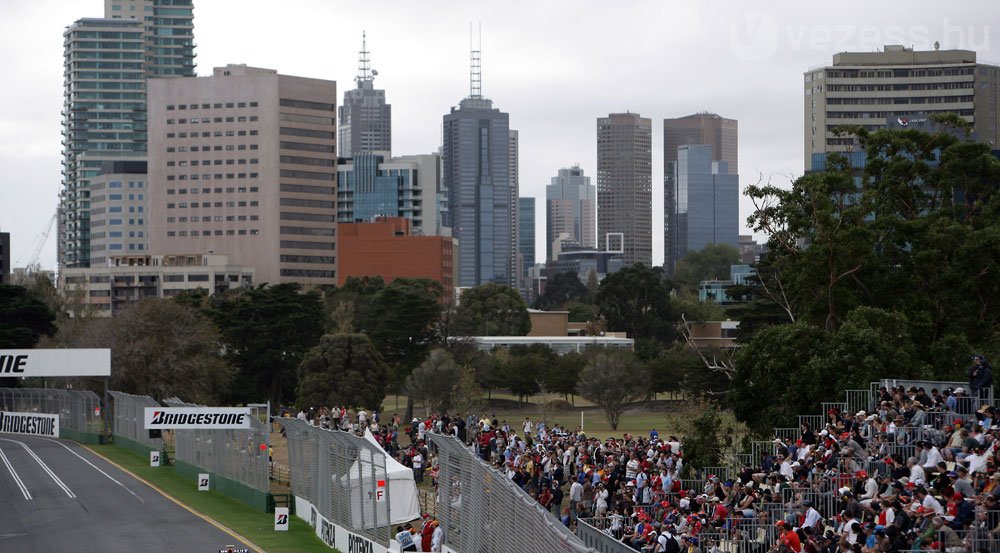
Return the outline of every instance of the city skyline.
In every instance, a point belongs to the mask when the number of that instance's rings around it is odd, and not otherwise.
[[[520,194],[539,198],[554,171],[578,162],[587,174],[597,174],[593,119],[611,112],[632,111],[653,119],[653,262],[662,263],[662,166],[656,153],[662,151],[661,120],[707,110],[740,120],[741,190],[762,176],[783,185],[803,171],[801,92],[803,74],[811,67],[828,64],[839,51],[871,51],[885,44],[901,43],[923,49],[940,40],[942,48],[974,49],[982,60],[1000,58],[988,32],[1000,19],[971,3],[949,6],[947,12],[930,2],[866,6],[866,24],[855,24],[851,9],[817,18],[810,8],[792,3],[770,5],[758,12],[748,12],[734,4],[720,1],[663,5],[653,2],[628,2],[612,13],[592,14],[566,2],[536,4],[474,2],[447,10],[425,10],[402,3],[377,11],[360,2],[289,2],[278,12],[267,2],[248,1],[235,13],[227,3],[195,3],[198,75],[232,62],[274,68],[283,74],[335,80],[342,91],[350,88],[357,70],[357,51],[362,31],[366,31],[380,85],[393,100],[393,149],[397,155],[429,153],[441,145],[440,117],[468,90],[468,23],[483,22],[483,91],[511,116],[510,126],[520,131]],[[3,48],[21,53],[8,65],[12,79],[22,84],[2,92],[0,155],[8,174],[0,182],[0,230],[12,233],[12,256],[23,264],[55,211],[59,187],[59,113],[62,101],[62,31],[75,20],[102,15],[103,1],[50,1],[40,10],[38,2],[6,2],[0,8],[4,23]],[[50,235],[40,260],[44,268],[55,267],[55,234]],[[740,227],[743,234],[750,205],[741,197]],[[681,91],[668,86],[675,78],[698,83]],[[611,36],[605,30],[625,21],[630,32]],[[338,32],[330,34],[330,21],[337,21]],[[536,237],[545,237],[544,227],[536,228]]]

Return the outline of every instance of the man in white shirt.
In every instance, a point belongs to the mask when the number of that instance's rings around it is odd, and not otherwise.
[[[432,534],[431,545],[431,552],[442,552],[443,536],[443,531],[440,526],[436,520],[431,523],[435,527]]]
[[[925,473],[922,467],[917,463],[917,459],[914,457],[910,457],[907,462],[907,464],[910,469],[909,481],[917,486],[925,484]]]
[[[569,502],[570,513],[571,519],[576,519],[577,509],[577,505],[583,498],[583,486],[579,479],[575,479],[570,487]]]
[[[924,441],[922,445],[926,456],[926,460],[922,465],[923,468],[933,471],[937,469],[938,463],[942,462],[943,458],[938,448],[928,441]]]

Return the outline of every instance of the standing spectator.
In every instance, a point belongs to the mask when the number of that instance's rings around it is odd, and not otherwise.
[[[575,520],[577,509],[577,504],[581,502],[583,498],[583,493],[584,487],[581,482],[582,478],[582,474],[581,477],[576,479],[571,486],[569,497],[569,508],[571,517]]]
[[[423,457],[419,449],[414,448],[412,458],[411,460],[414,473],[415,482],[422,483],[423,479]]]
[[[972,358],[973,364],[969,371],[969,381],[970,393],[973,398],[988,399],[988,389],[992,384],[993,378],[991,366],[988,360],[984,356],[976,354]]]
[[[395,538],[400,546],[400,551],[404,552],[411,551],[416,551],[416,546],[413,540],[412,535],[409,529],[404,529],[401,525],[396,527],[397,532]]]
[[[431,540],[431,546],[430,551],[435,552],[442,552],[443,536],[443,532],[438,521],[434,520],[432,523],[433,529]]]

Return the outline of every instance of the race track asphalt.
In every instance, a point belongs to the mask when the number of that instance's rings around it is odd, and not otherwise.
[[[73,441],[0,433],[0,553],[35,553],[216,552],[227,543],[246,547],[231,536],[188,511]]]

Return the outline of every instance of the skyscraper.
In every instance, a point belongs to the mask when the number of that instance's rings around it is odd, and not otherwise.
[[[61,268],[88,267],[90,262],[90,181],[100,174],[102,164],[107,161],[142,160],[146,154],[145,79],[143,29],[137,20],[80,19],[64,31],[65,67],[65,81],[63,118],[63,168],[62,189],[60,194],[58,255]]]
[[[146,73],[147,77],[168,77],[179,76],[186,77],[195,76],[193,20],[193,0],[105,0],[105,18],[133,20],[139,21],[143,29],[143,36],[146,48],[145,57]]]
[[[361,153],[383,152],[387,153],[391,152],[391,105],[386,103],[385,91],[374,89],[373,81],[378,72],[371,68],[364,32],[362,49],[359,53],[359,61],[358,74],[355,80],[357,88],[345,91],[343,104],[339,109],[338,144],[340,157],[349,158]]]
[[[191,0],[106,0],[104,18],[79,19],[64,31],[64,106],[62,114],[63,152],[62,187],[60,194],[57,254],[60,267],[88,267],[90,263],[91,239],[90,180],[100,174],[104,162],[141,161],[146,159],[146,78],[153,76],[191,76],[195,75],[193,32],[193,8]]]
[[[518,204],[518,225],[519,229],[518,242],[518,253],[521,260],[521,274],[522,278],[526,275],[529,268],[535,265],[536,261],[535,246],[535,239],[536,203],[534,197],[520,197]]]
[[[596,234],[596,220],[597,206],[596,189],[578,164],[572,167],[559,169],[557,176],[551,178],[551,183],[546,188],[546,259],[554,262],[553,243],[562,235],[566,235],[566,243],[573,244],[587,248],[597,247]]]
[[[724,118],[716,114],[705,112],[682,117],[664,119],[664,206],[665,210],[664,225],[664,268],[668,275],[672,274],[677,260],[678,240],[676,233],[676,199],[674,195],[678,185],[674,180],[679,146],[693,144],[710,145],[713,156],[712,161],[725,161],[730,174],[738,174],[738,120]]]
[[[511,237],[511,266],[514,270],[515,288],[521,289],[524,273],[519,262],[520,240],[519,183],[519,131],[511,129],[509,133],[508,164],[510,187],[510,197],[511,215],[510,219]]]
[[[859,125],[871,131],[885,128],[888,121],[945,112],[955,113],[971,123],[977,140],[992,145],[1000,144],[997,114],[1000,110],[1000,65],[978,62],[976,52],[965,50],[946,50],[918,51],[899,45],[886,45],[881,52],[845,52],[834,55],[832,65],[806,71],[804,75],[804,161],[806,171],[822,169],[822,155],[814,161],[814,155],[856,149],[855,139],[850,136],[835,136],[832,130],[843,125]]]
[[[667,245],[669,259],[681,259],[688,251],[698,251],[711,244],[727,244],[735,248],[739,247],[738,231],[739,227],[739,194],[738,175],[728,173],[727,161],[713,161],[713,151],[711,145],[699,144],[679,146],[676,161],[670,163],[673,173],[672,181],[676,183],[675,202],[667,207],[667,214],[674,223],[672,227],[673,232]],[[669,271],[675,268],[670,264]]]
[[[511,189],[514,184],[511,174],[512,137],[509,127],[509,115],[493,107],[492,101],[482,96],[479,51],[473,50],[470,95],[443,117],[442,183],[448,194],[448,207],[445,224],[452,228],[452,235],[459,240],[457,262],[459,287],[474,286],[491,282],[516,286],[516,259],[514,219],[512,199],[517,195]]]
[[[652,245],[651,120],[634,113],[618,113],[597,119],[597,153],[598,247],[604,249],[609,233],[620,233],[623,244],[610,244],[610,249],[623,249],[623,261],[627,266],[635,263],[652,264]]]
[[[336,161],[336,83],[332,81],[281,75],[276,70],[233,65],[215,68],[212,76],[186,79],[150,79],[149,248],[153,254],[179,254],[210,251],[228,255],[233,264],[254,267],[258,283],[296,282],[319,285],[335,284]]]

